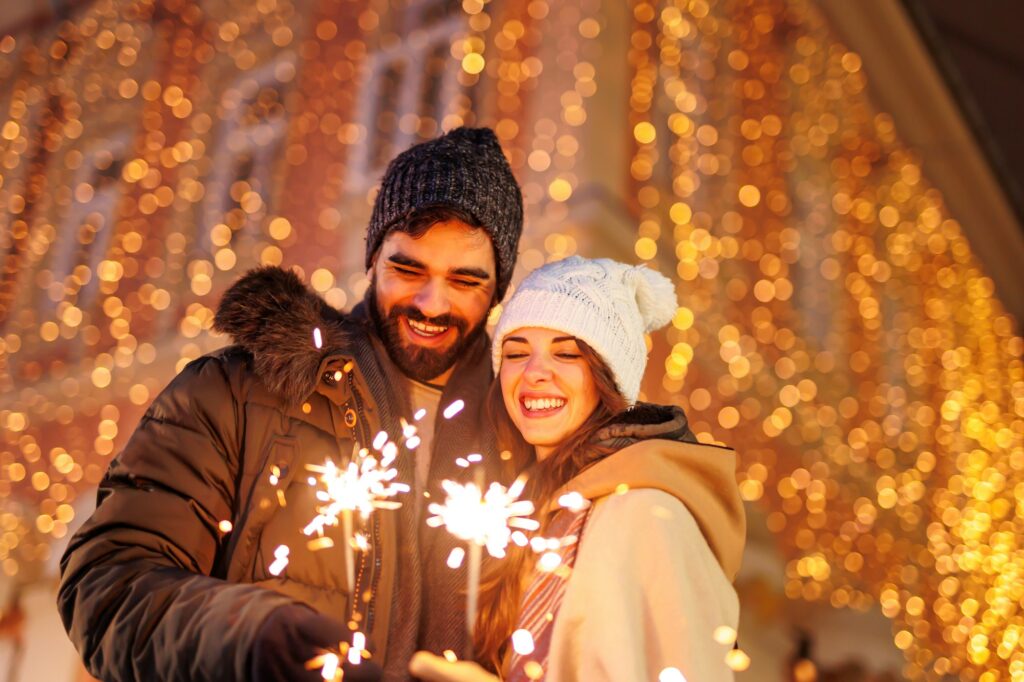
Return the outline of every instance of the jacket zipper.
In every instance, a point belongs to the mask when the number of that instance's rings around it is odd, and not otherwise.
[[[373,559],[370,568],[369,584],[370,588],[370,598],[367,604],[365,630],[367,634],[372,630],[374,619],[376,596],[381,564],[380,549],[380,536],[378,515],[372,514],[372,540],[370,547]],[[355,372],[354,368],[347,373],[349,389],[355,403],[358,420],[358,433],[362,436],[361,447],[370,442],[364,408],[359,392],[355,389],[354,376]],[[361,598],[362,588],[365,578],[361,575],[352,595],[353,605],[357,604]],[[354,437],[356,429],[352,429]]]

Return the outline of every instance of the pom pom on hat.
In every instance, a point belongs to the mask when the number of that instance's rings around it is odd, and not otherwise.
[[[608,259],[589,259],[573,256],[539,268],[525,278],[505,306],[494,333],[492,345],[492,362],[496,373],[500,367],[501,347],[504,338],[517,329],[536,327],[565,332],[585,342],[598,354],[613,373],[618,389],[630,404],[635,403],[646,364],[647,352],[644,335],[668,324],[674,316],[677,306],[675,287],[669,279],[646,266],[632,266]]]
[[[642,265],[632,267],[626,274],[625,280],[634,284],[636,292],[635,296],[638,309],[645,326],[645,332],[652,332],[665,326],[672,320],[675,315],[678,305],[674,284],[661,273]]]

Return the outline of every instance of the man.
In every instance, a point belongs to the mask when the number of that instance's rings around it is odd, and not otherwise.
[[[444,478],[458,478],[457,456],[484,451],[493,476],[496,464],[480,413],[491,376],[484,323],[509,284],[522,227],[522,196],[496,138],[490,130],[461,128],[402,153],[388,166],[373,210],[366,240],[366,264],[371,281],[366,301],[347,315],[330,308],[292,273],[272,266],[249,272],[224,295],[215,319],[215,328],[234,337],[235,344],[190,363],[155,400],[101,484],[96,512],[73,538],[63,559],[59,603],[65,626],[91,672],[104,680],[316,680],[320,671],[305,671],[304,664],[322,649],[335,648],[356,629],[369,637],[373,660],[346,672],[346,680],[373,678],[372,663],[382,664],[384,680],[406,680],[406,663],[416,649],[467,651],[462,592],[464,578],[445,564],[454,540],[422,523],[424,501]],[[348,584],[339,533],[327,528],[336,548],[311,551],[301,530],[314,518],[316,501],[306,465],[347,458],[355,445],[368,446],[382,429],[401,444],[402,420],[425,406],[430,414],[416,422],[420,446],[402,447],[395,465],[413,492],[400,496],[401,510],[374,512],[361,528],[370,546],[357,554],[353,586]],[[284,571],[269,570],[284,545],[290,550]],[[438,414],[459,398],[464,411],[448,420]]]

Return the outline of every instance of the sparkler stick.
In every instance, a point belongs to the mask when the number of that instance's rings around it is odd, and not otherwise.
[[[466,618],[467,630],[471,637],[475,634],[475,626],[478,609],[479,584],[482,559],[482,546],[476,542],[470,542],[468,547],[469,553],[469,563],[467,573],[467,605]],[[474,473],[474,481],[479,491],[483,489],[484,481],[484,470],[479,466]]]
[[[397,469],[389,466],[393,461],[398,448],[392,443],[387,443],[383,446],[384,454],[380,462],[365,449],[354,447],[352,458],[345,468],[339,468],[328,459],[323,466],[307,465],[307,469],[319,474],[319,478],[310,480],[311,485],[323,485],[322,489],[317,490],[316,497],[323,505],[317,507],[318,514],[306,527],[303,532],[308,535],[315,533],[322,536],[324,527],[341,525],[346,576],[350,589],[354,589],[354,571],[353,512],[358,510],[364,520],[376,509],[397,509],[402,503],[388,499],[400,493],[409,491],[409,485],[393,481],[398,473]]]
[[[353,532],[352,510],[343,508],[341,517],[343,537],[345,565],[347,582],[350,592],[355,590],[354,571]]]

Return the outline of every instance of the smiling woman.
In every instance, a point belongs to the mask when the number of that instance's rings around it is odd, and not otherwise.
[[[498,679],[514,682],[541,679],[551,682],[653,680],[669,669],[703,682],[731,681],[732,673],[725,660],[729,647],[715,631],[736,631],[739,604],[731,582],[738,568],[745,534],[745,519],[735,479],[735,453],[730,449],[697,444],[680,408],[636,403],[646,360],[645,334],[666,325],[677,310],[672,282],[647,267],[574,257],[544,266],[526,278],[506,305],[493,337],[492,357],[497,376],[488,401],[500,445],[530,478],[524,493],[540,509],[542,557],[535,561],[532,545],[511,548],[506,558],[489,566],[482,582],[475,645],[479,663],[450,663],[423,653],[413,659],[411,671],[425,680],[486,682]]]
[[[503,340],[500,384],[505,410],[524,439],[535,447],[537,460],[544,460],[552,450],[578,430],[597,407],[600,399],[590,358],[584,357],[584,347],[591,358],[597,358],[583,342],[557,331],[535,327],[518,330]]]

